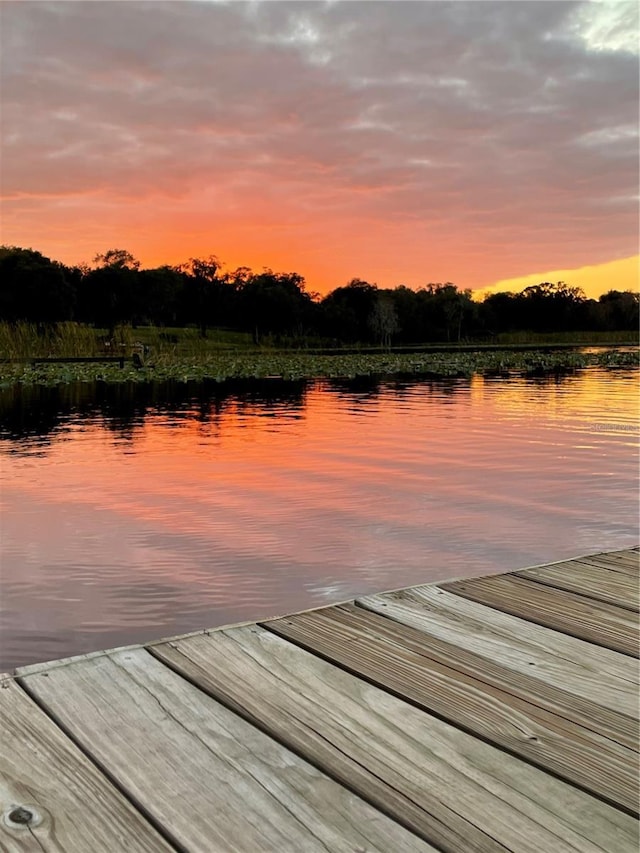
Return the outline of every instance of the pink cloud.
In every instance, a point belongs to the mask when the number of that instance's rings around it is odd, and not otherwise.
[[[356,274],[389,285],[451,278],[463,286],[477,286],[539,268],[580,266],[628,256],[637,250],[637,199],[638,55],[625,48],[593,48],[591,30],[580,30],[581,3],[257,3],[12,3],[3,7],[4,241],[33,246],[68,261],[77,261],[115,241],[127,245],[147,262],[173,261],[210,250],[231,262],[297,268],[323,291]],[[637,7],[620,18],[617,38],[637,28]]]

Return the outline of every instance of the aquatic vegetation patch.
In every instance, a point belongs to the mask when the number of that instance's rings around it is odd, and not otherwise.
[[[333,355],[323,355],[300,352],[276,353],[244,352],[224,352],[197,357],[181,358],[161,356],[138,368],[128,360],[122,369],[117,363],[0,363],[0,383],[4,385],[17,383],[53,385],[75,381],[120,383],[127,382],[171,381],[182,382],[209,380],[223,381],[229,379],[274,379],[353,378],[362,376],[403,374],[439,377],[463,377],[478,373],[498,375],[523,374],[540,374],[572,371],[591,366],[624,367],[637,367],[639,363],[639,350],[610,350],[583,352],[578,350],[544,351],[533,349],[529,351],[486,351],[451,353],[356,353]]]

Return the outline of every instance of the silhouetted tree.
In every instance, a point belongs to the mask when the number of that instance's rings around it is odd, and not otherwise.
[[[444,284],[429,285],[427,290],[431,298],[432,311],[436,318],[439,328],[439,336],[444,329],[444,336],[448,342],[455,340],[459,342],[462,337],[464,319],[470,316],[472,302],[471,291],[459,291],[454,284],[448,282]]]
[[[423,329],[425,324],[423,315],[424,307],[417,291],[401,284],[392,291],[384,291],[392,296],[393,304],[397,319],[397,327],[396,338],[405,343],[416,343],[424,340]]]
[[[580,288],[568,286],[565,282],[545,282],[525,288],[522,293],[523,305],[529,328],[538,331],[569,330],[579,328],[582,315],[580,309],[585,301],[585,296]]]
[[[105,268],[135,270],[140,269],[140,263],[129,251],[122,249],[110,249],[102,254],[97,254],[94,258],[93,263],[100,267]]]
[[[116,325],[134,320],[139,301],[140,262],[124,249],[109,249],[103,254],[95,255],[94,262],[97,266],[82,277],[82,297],[83,311],[93,318],[94,325],[106,327],[112,336]]]
[[[372,339],[372,332],[369,320],[377,299],[378,289],[376,285],[359,279],[353,279],[345,286],[339,287],[330,292],[324,299],[321,304],[322,327],[325,334],[335,337],[344,342],[365,342]]]
[[[174,267],[166,266],[140,271],[135,310],[137,323],[147,322],[157,325],[173,325],[177,323],[184,298],[184,292],[186,285],[186,276]]]
[[[391,347],[392,336],[398,331],[398,319],[396,310],[393,301],[393,296],[386,293],[380,292],[373,306],[369,319],[369,324],[374,334],[379,341],[381,346]]]
[[[522,295],[509,292],[499,292],[487,296],[482,304],[482,315],[485,328],[494,334],[501,332],[509,332],[521,329],[525,318],[525,307]]]
[[[304,331],[304,323],[311,299],[305,290],[305,282],[303,277],[296,273],[274,273],[271,269],[265,268],[262,273],[250,275],[242,284],[242,313],[243,321],[252,332],[255,344],[259,344],[262,334],[301,336]]]
[[[598,303],[598,314],[603,330],[638,330],[640,321],[639,311],[640,303],[640,293],[636,292],[611,290],[601,296]]]
[[[73,318],[76,296],[70,271],[60,263],[53,261],[36,251],[12,246],[1,246],[0,251],[0,318],[9,321],[27,320],[42,325],[52,324]]]
[[[234,278],[222,272],[222,264],[214,254],[204,258],[192,258],[185,264],[181,265],[179,269],[186,274],[185,283],[185,311],[190,320],[198,325],[202,337],[206,337],[208,328],[214,326],[223,326],[227,324],[230,316],[234,313],[237,292]]]

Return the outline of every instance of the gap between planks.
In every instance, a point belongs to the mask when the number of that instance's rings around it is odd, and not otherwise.
[[[622,729],[613,737],[604,734],[582,718],[581,723],[571,717],[571,696],[555,691],[553,703],[540,698],[534,702],[536,682],[521,676],[517,685],[513,673],[439,640],[425,637],[421,632],[360,608],[345,606],[268,622],[264,627],[342,669],[491,744],[541,768],[636,816],[638,756],[635,750],[621,744],[626,738]]]

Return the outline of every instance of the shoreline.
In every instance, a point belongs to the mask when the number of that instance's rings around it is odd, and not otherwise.
[[[613,349],[598,348],[597,352],[584,352],[584,345],[560,349],[536,346],[514,349],[451,351],[444,352],[426,351],[373,353],[311,354],[305,351],[265,352],[221,352],[193,357],[177,357],[167,354],[151,355],[148,363],[136,367],[129,357],[123,365],[98,361],[88,363],[59,361],[30,363],[10,362],[0,363],[0,385],[56,385],[74,382],[138,383],[172,381],[181,382],[213,381],[221,382],[233,379],[271,379],[290,380],[398,375],[438,378],[465,378],[477,373],[498,376],[568,373],[588,367],[631,368],[638,366],[640,351],[627,344]]]

